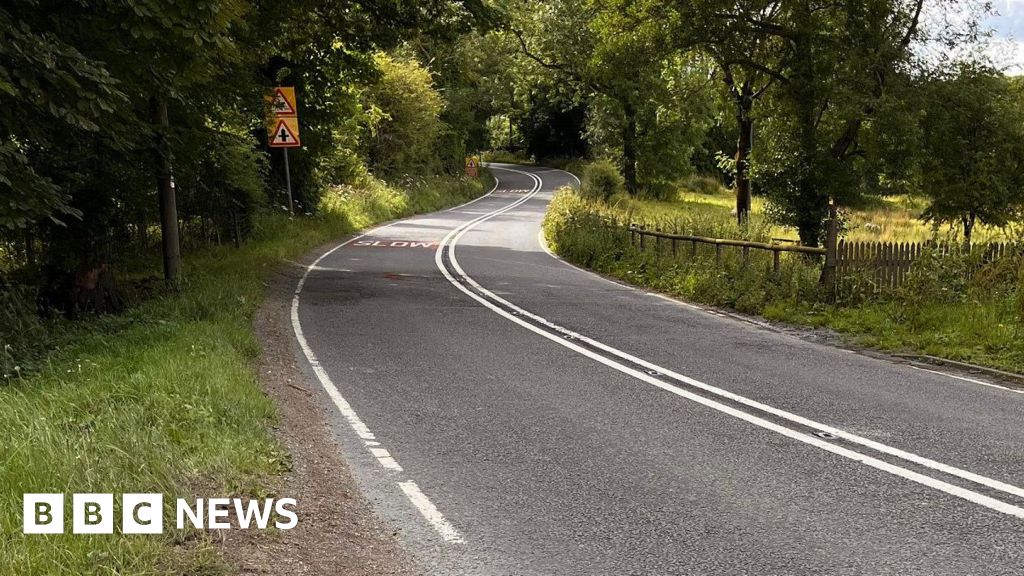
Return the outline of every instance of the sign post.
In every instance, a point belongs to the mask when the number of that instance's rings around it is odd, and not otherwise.
[[[285,171],[286,186],[288,198],[289,212],[293,214],[294,210],[290,178],[290,171],[288,155],[288,148],[296,148],[301,146],[297,109],[297,103],[294,87],[276,87],[270,95],[266,98],[270,108],[270,115],[267,126],[268,132],[268,143],[271,148],[282,148]]]

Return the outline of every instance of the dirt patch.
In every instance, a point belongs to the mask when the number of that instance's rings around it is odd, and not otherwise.
[[[299,525],[288,532],[226,531],[222,551],[242,575],[269,574],[276,575],[413,575],[418,573],[409,557],[374,513],[342,459],[338,440],[331,431],[317,396],[321,391],[308,381],[296,357],[290,317],[290,307],[294,289],[307,264],[337,242],[308,254],[301,262],[283,264],[268,280],[264,301],[254,318],[254,329],[263,350],[259,366],[263,391],[276,402],[281,422],[274,432],[291,455],[292,468],[282,480],[278,493],[282,496],[297,498]]]

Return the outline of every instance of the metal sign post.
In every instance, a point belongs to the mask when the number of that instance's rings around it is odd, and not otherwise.
[[[294,214],[293,199],[290,178],[290,170],[288,156],[288,148],[283,148],[284,165],[285,169],[286,187],[287,192],[289,213]]]
[[[282,148],[284,164],[289,213],[294,215],[294,207],[290,176],[290,170],[288,154],[288,148],[296,148],[301,146],[297,109],[297,103],[294,87],[278,87],[266,98],[270,109],[270,116],[268,120],[268,140],[270,148]]]

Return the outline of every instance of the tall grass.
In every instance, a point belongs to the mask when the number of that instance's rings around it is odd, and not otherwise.
[[[1024,260],[1019,254],[986,264],[980,251],[946,253],[928,252],[918,261],[905,284],[898,290],[878,291],[870,276],[849,275],[840,282],[837,302],[832,302],[820,284],[821,261],[794,254],[783,255],[779,274],[773,272],[770,252],[753,250],[745,260],[740,248],[723,247],[718,258],[713,246],[677,244],[675,254],[666,240],[659,244],[649,237],[643,249],[631,240],[626,225],[641,221],[647,228],[701,236],[763,240],[776,236],[778,230],[756,217],[748,227],[741,229],[726,211],[707,207],[708,202],[663,202],[617,196],[606,202],[585,199],[568,188],[557,193],[544,220],[545,234],[557,252],[573,262],[638,285],[690,300],[796,324],[829,327],[845,334],[856,344],[896,351],[922,353],[1024,372]]]
[[[145,302],[122,315],[104,317],[67,326],[66,346],[51,352],[37,373],[0,384],[0,573],[24,575],[81,574],[219,574],[228,572],[206,535],[168,530],[165,536],[83,535],[22,536],[21,500],[23,493],[162,492],[169,511],[175,498],[191,496],[266,496],[274,485],[273,478],[291,466],[287,454],[269,432],[276,418],[273,403],[262,394],[254,369],[258,351],[251,325],[268,274],[285,259],[295,257],[323,242],[372,223],[455,204],[482,194],[483,182],[458,179],[432,179],[411,183],[407,191],[379,183],[336,190],[326,197],[319,217],[295,220],[280,214],[261,214],[252,240],[240,249],[217,247],[188,257],[184,289]]]
[[[770,303],[786,302],[795,306],[810,305],[819,300],[820,265],[799,256],[783,259],[779,274],[772,273],[772,255],[755,251],[745,260],[740,249],[725,248],[718,255],[712,246],[698,244],[695,249],[688,243],[678,243],[674,253],[669,241],[658,243],[649,237],[643,248],[631,240],[626,225],[637,218],[631,210],[641,205],[643,201],[610,204],[586,199],[568,189],[562,189],[553,200],[544,222],[546,236],[558,252],[572,261],[633,283],[695,301],[756,313]],[[705,213],[689,214],[674,212],[669,219],[646,219],[647,227],[682,234],[716,237],[737,237],[737,225]],[[764,227],[750,226],[742,234],[753,240],[763,240],[768,231]]]
[[[937,238],[956,239],[960,230],[953,225],[936,226],[923,222],[919,217],[927,204],[923,198],[905,195],[898,195],[875,199],[858,208],[844,210],[844,224],[843,237],[849,241],[924,242]],[[735,199],[733,191],[726,188],[716,179],[703,176],[690,176],[676,183],[676,195],[664,202],[632,201],[632,209],[639,220],[663,220],[675,213],[689,214],[700,213],[719,220],[735,219]],[[796,230],[788,227],[766,224],[764,217],[766,204],[763,198],[755,195],[752,201],[751,223],[767,226],[769,237],[796,241],[798,237]],[[972,239],[977,243],[1015,240],[1022,234],[1013,228],[1006,229],[978,224]]]

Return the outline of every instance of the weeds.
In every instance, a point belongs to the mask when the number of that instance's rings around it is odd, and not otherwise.
[[[379,221],[467,201],[485,189],[480,181],[442,179],[411,182],[408,192],[379,183],[360,188],[340,188],[325,198],[319,217],[296,219],[280,214],[261,214],[251,241],[239,249],[223,246],[186,259],[186,282],[182,291],[153,298],[119,316],[109,316],[67,325],[66,345],[48,355],[35,375],[0,385],[0,561],[4,574],[224,574],[230,571],[217,557],[213,543],[202,534],[167,531],[166,536],[130,537],[119,534],[20,537],[22,493],[162,492],[171,517],[174,498],[191,496],[196,487],[225,496],[267,496],[272,489],[271,478],[290,467],[289,457],[269,433],[276,417],[274,406],[261,392],[254,369],[259,349],[250,327],[268,274],[282,262],[330,239]]]
[[[723,248],[717,256],[714,246],[677,242],[674,252],[670,242],[647,238],[643,248],[631,240],[626,224],[640,222],[646,227],[690,235],[767,241],[779,231],[756,217],[747,227],[740,228],[725,210],[707,208],[708,202],[692,199],[703,195],[688,193],[675,202],[641,200],[618,194],[606,202],[589,200],[565,188],[554,198],[544,222],[545,233],[556,251],[571,261],[641,286],[693,301],[764,316],[771,320],[832,328],[848,336],[853,343],[890,350],[928,354],[1020,372],[1024,370],[1024,343],[1019,339],[1024,320],[1024,258],[1015,254],[989,263],[983,251],[927,250],[898,290],[882,290],[876,283],[872,269],[844,275],[834,303],[829,303],[820,282],[821,261],[794,254],[783,254],[779,274],[773,272],[770,253],[753,249],[745,260],[740,248]]]

